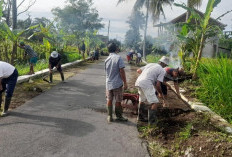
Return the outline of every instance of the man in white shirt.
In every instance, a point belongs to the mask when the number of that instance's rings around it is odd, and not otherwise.
[[[137,70],[137,71],[140,75],[137,80],[135,84],[136,87],[138,87],[139,97],[139,102],[138,117],[138,121],[145,121],[144,116],[143,118],[142,112],[144,109],[145,104],[146,100],[148,102],[150,106],[148,112],[148,120],[149,124],[153,124],[157,122],[157,116],[156,118],[158,103],[159,105],[159,101],[155,93],[156,93],[156,89],[163,99],[163,103],[165,104],[164,99],[165,101],[161,88],[161,84],[163,81],[164,77],[166,73],[164,69],[163,68],[167,66],[169,63],[169,58],[168,58],[164,56],[159,60],[159,63],[151,63]]]
[[[2,111],[1,116],[6,116],[8,112],[9,107],[13,94],[17,81],[18,76],[18,72],[16,68],[8,63],[1,61],[0,62],[0,104],[2,104],[2,94],[5,90],[6,91],[5,98],[5,104],[3,109],[3,113]]]

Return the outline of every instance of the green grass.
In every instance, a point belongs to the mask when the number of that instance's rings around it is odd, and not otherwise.
[[[179,137],[181,140],[185,140],[189,138],[190,136],[191,138],[191,134],[192,124],[188,124],[185,128],[184,127],[180,133],[179,131]]]
[[[198,75],[200,79],[201,87],[196,92],[199,99],[208,106],[215,112],[219,114],[225,118],[232,123],[232,61],[229,59],[225,58],[221,58],[219,59],[204,59],[201,61],[201,65],[199,69],[198,70]]]
[[[30,67],[29,64],[16,64],[15,66],[18,71],[20,76],[25,75],[29,72]],[[48,61],[44,60],[39,60],[34,68],[34,70],[35,72],[48,68]]]

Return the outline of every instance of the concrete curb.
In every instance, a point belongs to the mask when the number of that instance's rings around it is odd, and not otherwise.
[[[210,114],[211,115],[211,119],[214,124],[219,127],[226,132],[230,134],[232,134],[232,125],[220,116],[214,112],[209,108],[202,103],[200,102],[193,102],[188,99],[180,92],[181,98],[183,102],[184,102],[193,110],[197,112],[206,112]],[[174,85],[169,83],[170,87],[171,85],[171,90],[176,94],[177,94],[175,89]],[[145,64],[149,64],[146,61],[142,60]],[[180,91],[184,89],[182,89],[180,88]]]
[[[19,76],[18,79],[17,83],[19,84],[20,83],[27,82],[31,79],[33,79],[41,77],[49,74],[49,69],[44,69],[44,70],[36,72],[34,73],[36,74],[31,75],[27,75]],[[63,70],[64,69],[68,68],[72,66],[80,64],[84,62],[83,60],[78,60],[73,62],[64,64],[62,66]]]

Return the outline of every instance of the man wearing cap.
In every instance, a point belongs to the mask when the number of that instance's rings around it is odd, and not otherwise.
[[[37,59],[37,54],[29,45],[25,45],[25,44],[24,42],[20,42],[20,44],[18,46],[23,49],[25,50],[25,56],[27,55],[31,58],[29,59],[30,67],[30,72],[28,73],[29,75],[34,74],[34,66],[37,62],[38,58]]]
[[[50,79],[50,83],[54,82],[53,81],[53,71],[52,71],[55,66],[58,72],[59,70],[59,72],[61,76],[62,81],[64,81],[64,76],[61,66],[61,55],[54,49],[53,48],[53,52],[52,52],[50,57],[49,58],[49,69]]]
[[[138,121],[146,121],[142,113],[144,113],[145,107],[145,102],[148,102],[150,107],[149,106],[148,113],[148,123],[151,124],[155,124],[157,121],[157,116],[156,118],[157,113],[157,109],[159,104],[159,101],[156,95],[156,89],[161,96],[163,100],[163,104],[165,104],[165,100],[161,89],[161,83],[163,82],[165,74],[166,74],[165,70],[163,68],[167,66],[169,64],[169,60],[167,57],[163,56],[159,61],[159,63],[151,63],[137,70],[137,71],[140,75],[137,80],[135,84],[136,87],[138,87],[139,99],[138,119]]]
[[[18,76],[18,72],[16,68],[8,63],[1,61],[0,62],[0,106],[2,103],[2,94],[5,90],[6,91],[5,96],[5,104],[3,109],[3,113],[2,111],[1,116],[3,116],[7,115],[11,100],[17,81]],[[2,106],[1,107],[2,109]]]

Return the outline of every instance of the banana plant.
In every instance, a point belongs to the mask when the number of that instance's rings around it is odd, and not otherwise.
[[[28,39],[30,40],[32,37],[36,36],[40,37],[45,38],[51,42],[55,42],[53,40],[53,34],[51,33],[51,29],[54,25],[52,21],[48,26],[44,26],[41,24],[38,25],[38,29],[37,32],[33,33]]]
[[[45,51],[49,53],[46,53],[46,58],[47,60],[50,54],[51,49],[51,45],[49,41],[45,38],[43,38],[43,43],[46,49],[47,50]]]
[[[192,31],[194,37],[195,35],[196,39],[198,39],[195,44],[195,49],[194,49],[196,57],[196,61],[195,66],[193,70],[193,78],[196,79],[197,75],[197,69],[198,69],[202,54],[206,41],[206,39],[212,37],[216,35],[220,32],[220,28],[217,26],[213,26],[209,25],[209,22],[211,14],[213,10],[221,1],[222,0],[208,0],[208,4],[207,5],[206,10],[203,17],[202,17],[193,9],[189,8],[184,5],[178,4],[173,4],[176,5],[178,7],[184,8],[186,10],[190,12],[191,12],[191,16],[189,20],[189,22],[193,19],[197,21],[195,27]],[[186,25],[182,26],[187,28],[188,25],[184,24]],[[184,30],[185,33],[190,31],[188,30]],[[199,21],[199,25],[197,24]],[[182,29],[183,32],[183,27]]]
[[[205,42],[205,41],[207,37],[207,33],[209,33],[211,28],[213,27],[208,27],[210,17],[213,10],[221,1],[222,0],[209,0],[207,6],[206,11],[204,15],[204,18],[201,24],[202,30],[200,45],[200,46],[197,59],[196,62],[195,68],[194,71],[193,78],[196,79],[197,75],[197,70],[199,66],[200,60],[202,55],[203,49]]]
[[[30,30],[34,29],[38,27],[38,25],[32,26],[27,29],[20,32],[14,31],[14,30],[12,31],[6,23],[7,22],[2,22],[0,25],[0,29],[1,35],[5,37],[5,39],[9,39],[13,44],[13,50],[11,56],[11,62],[13,65],[15,57],[15,56],[17,52],[17,44],[18,40],[22,35],[24,33]]]

